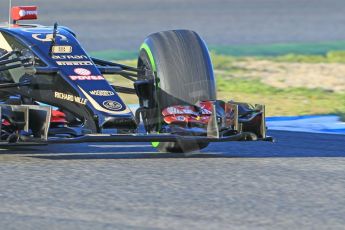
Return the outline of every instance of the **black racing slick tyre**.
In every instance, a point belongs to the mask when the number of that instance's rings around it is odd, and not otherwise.
[[[161,120],[161,112],[164,108],[175,105],[193,105],[199,101],[210,100],[216,100],[216,91],[213,70],[208,50],[204,42],[197,33],[187,30],[174,30],[155,33],[148,36],[141,47],[138,62],[138,67],[147,70],[152,73],[152,77],[155,85],[153,96],[155,103],[156,110],[153,110],[155,114],[150,114],[150,120],[155,120],[157,125],[154,131],[159,131]],[[169,143],[152,143],[160,152],[188,152],[198,150],[207,147],[208,143],[190,143],[173,142]],[[154,130],[146,130],[150,132]]]

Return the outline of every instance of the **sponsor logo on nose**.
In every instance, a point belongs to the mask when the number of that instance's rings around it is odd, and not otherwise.
[[[87,69],[83,68],[75,68],[74,71],[76,74],[83,76],[87,76],[91,75],[91,71]]]
[[[110,100],[107,100],[103,102],[103,106],[108,109],[110,110],[117,111],[122,109],[122,105],[118,102]]]

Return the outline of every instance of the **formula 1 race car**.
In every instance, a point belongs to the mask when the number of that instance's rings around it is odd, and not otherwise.
[[[211,60],[205,43],[195,32],[187,30],[177,30],[160,32],[149,35],[140,48],[137,67],[132,67],[90,57],[84,50],[71,30],[56,23],[52,26],[30,25],[19,24],[18,20],[37,19],[37,10],[35,6],[12,7],[12,24],[0,28],[0,90],[1,136],[0,147],[65,143],[102,142],[151,142],[160,152],[189,152],[204,148],[211,142],[257,140],[272,141],[271,137],[266,136],[265,109],[264,105],[251,105],[232,101],[228,102],[217,100],[214,75]],[[133,82],[133,88],[111,85],[106,80],[106,75],[114,75],[125,78]],[[133,112],[119,96],[117,93],[137,94],[139,107]]]

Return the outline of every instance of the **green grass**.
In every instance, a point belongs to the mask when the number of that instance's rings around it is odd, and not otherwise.
[[[218,75],[216,79],[217,86],[217,90],[223,92],[241,92],[251,94],[255,94],[259,93],[263,95],[268,94],[277,94],[283,92],[283,90],[272,87],[262,83],[258,80],[243,79],[237,78],[226,78],[221,75]]]
[[[242,58],[211,53],[211,57],[215,68],[218,94],[219,99],[227,100],[231,99],[253,103],[260,103],[268,105],[267,107],[269,116],[286,115],[326,114],[338,114],[345,122],[345,93],[335,93],[328,90],[318,89],[296,88],[287,88],[283,89],[270,86],[261,82],[260,80],[246,77],[248,70],[234,68],[236,62],[241,60]],[[251,57],[249,58],[266,59],[273,61],[309,63],[345,63],[345,52],[341,51],[332,51],[324,55],[295,55],[287,56],[269,57]],[[231,77],[235,74],[244,77]]]
[[[307,63],[345,63],[345,51],[330,51],[323,55],[316,55],[296,54],[290,54],[274,57],[267,57],[263,59],[268,59],[273,61],[282,62],[286,62]]]
[[[342,115],[345,120],[345,93],[335,93],[319,89],[293,88],[279,89],[262,83],[258,80],[254,79],[228,78],[221,75],[216,78],[219,99],[226,100],[232,99],[236,101],[241,101],[245,102],[266,104],[268,113],[269,116],[292,115],[321,114],[337,114]]]

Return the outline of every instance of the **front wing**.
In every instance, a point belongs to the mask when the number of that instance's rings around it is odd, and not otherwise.
[[[49,122],[51,115],[51,108],[48,106],[26,105],[0,105],[0,116],[2,110],[7,109],[23,113],[23,118],[26,124],[24,127],[25,131],[33,129],[35,131],[32,138],[19,139],[17,142],[13,143],[6,141],[0,141],[0,147],[27,146],[55,144],[63,144],[101,142],[195,142],[199,143],[210,142],[248,141],[254,141],[258,140],[265,141],[275,141],[272,137],[266,135],[265,112],[265,107],[261,105],[257,105],[258,110],[258,114],[260,114],[261,120],[259,129],[260,131],[259,135],[254,133],[243,130],[243,125],[238,115],[238,105],[230,103],[233,112],[232,117],[231,128],[231,134],[223,135],[218,126],[219,124],[216,116],[212,116],[209,122],[206,135],[199,135],[195,136],[191,135],[167,134],[147,134],[143,133],[127,134],[88,134],[81,136],[71,138],[61,137],[48,137]]]

